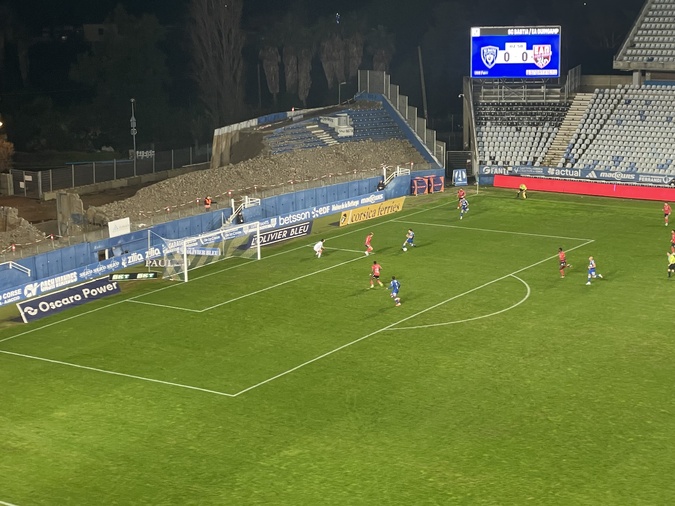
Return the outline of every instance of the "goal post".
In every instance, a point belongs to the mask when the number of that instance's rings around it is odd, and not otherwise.
[[[254,222],[240,225],[231,226],[195,236],[177,239],[167,239],[155,234],[158,239],[161,256],[156,259],[155,266],[163,269],[163,278],[189,282],[190,272],[201,267],[230,258],[261,259],[260,236],[260,222]]]

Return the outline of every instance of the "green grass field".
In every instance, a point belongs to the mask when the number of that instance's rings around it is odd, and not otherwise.
[[[263,249],[262,261],[229,259],[192,272],[190,283],[154,281],[124,283],[122,293],[29,325],[15,323],[16,309],[4,309],[0,337],[0,505],[98,504],[293,505],[557,504],[561,505],[672,504],[675,500],[675,351],[671,305],[675,283],[666,273],[671,228],[664,227],[659,203],[531,193],[527,201],[515,200],[513,191],[483,189],[469,196],[472,211],[460,222],[453,193],[408,198],[403,212],[367,223],[338,228],[336,216],[316,223],[313,236]],[[393,274],[401,281],[402,306],[395,307],[385,288],[368,289],[370,266],[375,259],[382,265],[385,284]],[[585,285],[588,255],[594,255],[604,279]],[[573,268],[560,279],[556,252],[563,247]],[[400,250],[408,227],[415,229],[417,248]],[[363,238],[373,230],[375,256],[363,256]],[[326,254],[317,260],[310,246],[325,236]]]

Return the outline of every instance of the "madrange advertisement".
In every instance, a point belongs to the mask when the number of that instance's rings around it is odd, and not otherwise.
[[[117,281],[111,281],[106,277],[93,280],[76,286],[55,292],[24,302],[16,303],[22,318],[25,323],[40,319],[70,308],[81,305],[111,294],[118,293],[121,291]]]
[[[471,78],[556,78],[560,76],[561,36],[561,26],[512,26],[508,27],[471,27]]]

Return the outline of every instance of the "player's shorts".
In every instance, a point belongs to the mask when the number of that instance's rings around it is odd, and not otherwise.
[[[407,238],[406,241],[407,244],[413,244],[413,239],[411,238]]]
[[[675,264],[669,264],[668,269],[669,270],[675,270]]]
[[[398,293],[397,291],[395,292],[391,292],[391,296],[392,298],[396,298],[398,297]]]
[[[671,242],[671,248],[675,248],[675,242]]]
[[[561,261],[560,264],[560,268],[562,269],[567,267],[567,265],[566,261]]]
[[[371,278],[377,280],[379,280],[380,276],[381,275],[377,275],[371,274]]]
[[[664,217],[666,218],[670,216],[670,213],[664,213]]]

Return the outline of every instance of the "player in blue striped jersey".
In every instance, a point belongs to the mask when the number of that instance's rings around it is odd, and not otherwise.
[[[396,280],[395,276],[392,276],[392,279],[390,283],[389,288],[391,292],[390,295],[391,297],[394,301],[396,306],[400,306],[401,305],[401,301],[399,296],[398,295],[400,287],[400,281]]]
[[[402,246],[403,251],[407,251],[407,247],[409,246],[411,247],[415,247],[414,240],[415,234],[413,230],[412,229],[408,229],[408,231],[406,235],[406,238]]]
[[[591,285],[591,279],[595,279],[598,278],[602,279],[603,278],[602,274],[597,273],[596,270],[596,264],[594,259],[592,255],[589,258],[588,272],[587,281],[586,285]]]
[[[469,209],[469,204],[466,198],[462,198],[459,203],[460,205],[460,220],[462,220],[464,215],[464,214],[468,213]]]

